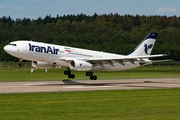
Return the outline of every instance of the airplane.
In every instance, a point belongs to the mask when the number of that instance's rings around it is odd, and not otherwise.
[[[68,78],[70,78],[74,79],[75,77],[71,70],[83,71],[87,71],[85,75],[90,77],[91,80],[96,80],[97,76],[93,74],[93,70],[110,71],[118,71],[131,69],[146,65],[150,65],[155,61],[148,59],[150,58],[168,56],[171,52],[164,54],[151,55],[152,50],[155,44],[158,33],[154,32],[150,32],[139,44],[131,53],[127,55],[123,55],[105,52],[90,50],[66,46],[51,44],[26,40],[21,40],[10,42],[8,45],[4,46],[4,50],[9,54],[20,59],[20,60],[19,66],[23,66],[22,62],[20,61],[25,60],[34,61],[39,61],[49,65],[57,65],[67,67],[67,68],[68,69],[64,70],[64,74],[68,76]],[[156,62],[167,61],[165,60],[158,60],[160,61],[156,61]]]

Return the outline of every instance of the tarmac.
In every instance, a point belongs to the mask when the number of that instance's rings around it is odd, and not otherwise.
[[[155,79],[123,79],[103,80],[71,80],[51,81],[41,81],[21,82],[0,82],[0,94],[13,93],[25,93],[44,92],[52,92],[71,91],[83,91],[102,90],[122,90],[141,89],[154,89],[173,88],[180,88],[180,78],[159,78]]]

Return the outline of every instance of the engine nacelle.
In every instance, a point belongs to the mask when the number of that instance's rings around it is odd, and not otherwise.
[[[37,68],[52,68],[56,66],[56,64],[54,63],[50,64],[46,62],[34,61],[32,61],[32,67]]]
[[[69,66],[71,69],[76,70],[83,71],[92,70],[92,64],[89,63],[85,61],[81,60],[72,60],[71,62],[70,60]]]

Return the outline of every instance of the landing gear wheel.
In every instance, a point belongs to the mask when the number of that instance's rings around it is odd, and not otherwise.
[[[97,76],[95,74],[93,77],[94,80],[97,80]]]
[[[70,74],[69,73],[68,78],[70,78],[74,79],[75,77],[75,75],[74,74]]]
[[[69,76],[67,77],[70,78],[74,79],[75,77],[75,75],[70,73],[72,72],[71,71],[69,67],[68,66],[67,70],[64,70],[64,75],[65,75]]]
[[[71,72],[70,70],[65,70],[64,73],[64,75],[68,75],[72,73]]]
[[[94,76],[90,76],[90,79],[93,80],[97,80],[97,76],[95,74]]]
[[[86,76],[93,76],[93,72],[91,71],[87,72],[86,71]]]

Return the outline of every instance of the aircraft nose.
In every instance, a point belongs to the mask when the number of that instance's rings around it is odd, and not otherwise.
[[[4,45],[4,50],[8,53],[12,53],[13,52],[13,48],[11,46],[7,45],[5,47]]]
[[[4,49],[7,53],[8,49],[8,46],[6,46],[8,45],[4,46]]]

